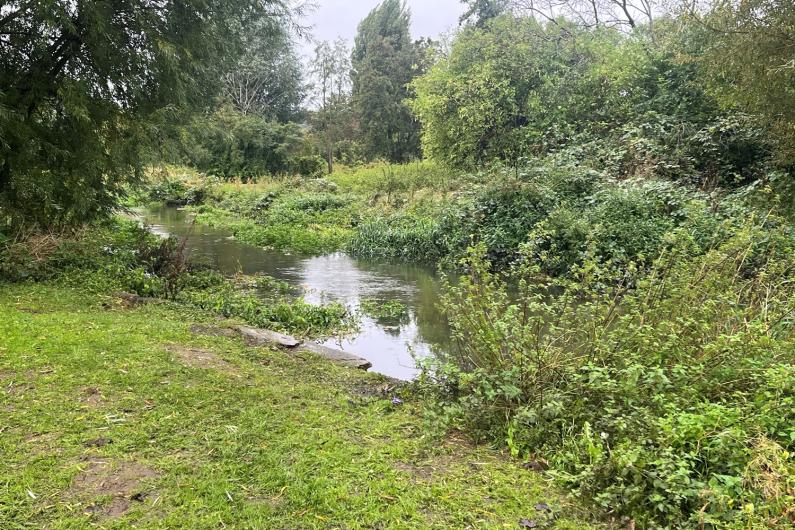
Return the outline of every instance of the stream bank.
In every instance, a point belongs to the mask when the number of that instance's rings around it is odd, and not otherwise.
[[[445,319],[436,306],[440,291],[439,278],[432,268],[419,265],[380,263],[356,259],[340,252],[319,256],[309,256],[261,248],[236,241],[230,232],[194,223],[186,211],[173,207],[159,206],[139,210],[140,217],[154,233],[164,236],[188,237],[187,250],[193,258],[209,263],[225,274],[264,274],[295,287],[308,302],[318,304],[337,302],[359,317],[360,324],[357,332],[348,336],[326,340],[320,345],[341,350],[365,358],[373,364],[372,371],[408,381],[417,375],[415,358],[427,357],[435,351],[444,351],[449,345],[449,331]],[[405,307],[405,313],[396,318],[387,318],[365,314],[364,305],[372,301],[384,303],[397,301]]]

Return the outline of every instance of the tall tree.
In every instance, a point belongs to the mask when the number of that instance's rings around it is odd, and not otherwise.
[[[307,94],[307,87],[303,78],[301,63],[295,49],[295,39],[291,31],[274,18],[262,18],[247,28],[244,37],[243,52],[233,68],[223,76],[223,87],[225,96],[242,115],[255,114],[265,118],[286,122],[294,118]]]
[[[312,67],[312,71],[316,81],[315,94],[317,110],[314,116],[313,126],[323,139],[324,154],[330,174],[333,170],[335,145],[342,137],[350,134],[351,121],[350,78],[350,50],[344,41],[340,39],[333,44],[326,41],[319,43],[316,47]]]
[[[394,162],[403,162],[419,155],[419,126],[405,102],[409,95],[408,84],[420,73],[425,46],[412,42],[410,34],[410,12],[403,0],[383,0],[359,25],[352,57],[353,98],[362,141],[367,155],[372,158],[384,158]]]
[[[121,184],[137,174],[146,140],[189,110],[209,105],[217,91],[223,73],[241,50],[243,28],[261,17],[290,15],[282,0],[206,0],[199,2],[136,0],[97,0],[49,1],[11,0],[0,4],[0,105],[4,115],[0,122],[0,207],[4,208],[3,222],[12,217],[30,222],[53,223],[76,223],[111,209],[121,191]]]
[[[477,27],[484,27],[486,23],[504,13],[508,8],[507,0],[461,0],[468,8],[460,18],[460,24],[471,22]]]

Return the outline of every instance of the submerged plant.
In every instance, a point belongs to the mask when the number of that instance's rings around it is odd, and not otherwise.
[[[380,322],[394,325],[403,324],[407,320],[409,315],[407,306],[403,303],[397,300],[380,301],[375,299],[366,299],[361,301],[360,306],[360,311],[364,314]]]

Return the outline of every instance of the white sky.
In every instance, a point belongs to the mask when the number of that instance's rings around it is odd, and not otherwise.
[[[307,16],[304,23],[312,27],[311,31],[316,41],[332,41],[340,37],[344,38],[352,45],[359,22],[375,7],[379,4],[380,0],[314,0],[318,8]],[[406,0],[412,15],[412,34],[414,38],[427,37],[435,38],[457,26],[459,18],[464,12],[464,6],[460,0]],[[310,57],[315,46],[309,43],[302,43],[302,54]]]

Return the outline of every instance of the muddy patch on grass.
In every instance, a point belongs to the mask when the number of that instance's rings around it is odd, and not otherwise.
[[[3,385],[3,389],[8,395],[17,397],[22,396],[27,393],[31,391],[35,388],[33,384],[28,382],[17,382],[13,381]]]
[[[53,311],[27,307],[19,307],[16,309],[20,312],[32,315],[37,315],[50,314],[54,313]]]
[[[393,467],[400,472],[409,475],[414,482],[431,482],[435,479],[448,473],[457,460],[455,456],[451,455],[445,455],[430,460],[416,463],[412,462],[396,462]]]
[[[60,443],[60,434],[51,432],[47,433],[37,432],[28,435],[24,437],[24,445],[20,445],[20,450],[30,455],[42,456],[43,455],[58,455],[62,453],[62,449]]]
[[[457,474],[464,473],[468,475],[476,475],[480,473],[484,466],[496,463],[504,459],[504,455],[498,454],[477,454],[472,452],[477,446],[462,435],[452,434],[446,438],[439,448],[429,453],[419,454],[413,460],[396,462],[393,466],[397,471],[408,474],[414,482],[430,482],[448,474]]]
[[[385,377],[378,380],[371,380],[351,382],[348,383],[349,391],[354,397],[363,398],[367,398],[386,399],[394,397],[402,388],[406,383],[402,381]]]
[[[80,402],[84,404],[92,407],[96,407],[100,405],[104,399],[103,395],[99,389],[94,387],[87,387],[82,390],[79,399]]]
[[[193,368],[212,369],[232,374],[236,374],[238,369],[214,353],[210,351],[198,348],[187,347],[179,345],[170,345],[165,348],[174,356],[177,361],[186,366]]]
[[[211,325],[193,325],[190,329],[192,334],[203,336],[235,338],[239,336],[235,330]]]
[[[69,495],[90,504],[87,511],[101,518],[117,518],[123,516],[137,502],[141,502],[148,496],[147,483],[157,478],[159,474],[152,469],[135,462],[114,462],[101,458],[90,458],[85,463],[83,469],[74,480]],[[111,499],[103,502],[98,498]]]
[[[112,439],[104,437],[93,439],[84,442],[83,446],[90,448],[101,448],[114,443]]]

